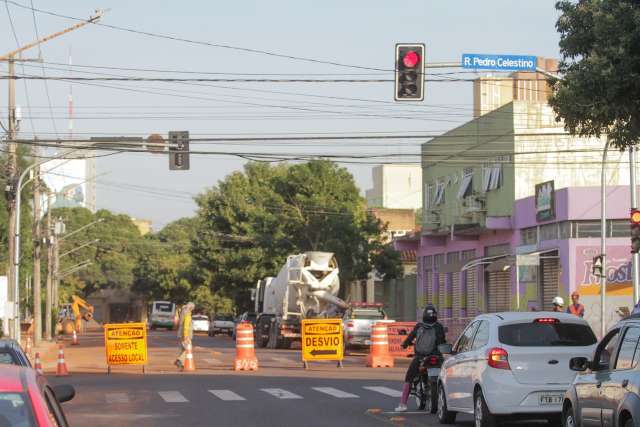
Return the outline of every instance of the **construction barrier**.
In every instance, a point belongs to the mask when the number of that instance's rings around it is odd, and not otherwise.
[[[186,352],[186,356],[184,366],[184,371],[195,371],[196,369],[194,359],[193,360],[192,345],[190,341],[187,345]]]
[[[236,354],[234,366],[234,371],[247,370],[258,370],[258,361],[255,354],[254,337],[253,325],[249,323],[239,323],[236,327]]]
[[[394,367],[394,359],[389,353],[388,329],[386,323],[377,322],[372,326],[371,343],[371,349],[369,354],[367,357],[367,366],[375,368],[382,367]]]
[[[413,353],[413,344],[406,349],[402,349],[402,344],[415,326],[417,322],[395,322],[387,324],[388,330],[389,352],[393,358],[406,358]]]
[[[58,354],[58,358],[56,376],[66,376],[70,375],[68,370],[67,367],[64,355],[64,350],[62,345],[60,345]]]

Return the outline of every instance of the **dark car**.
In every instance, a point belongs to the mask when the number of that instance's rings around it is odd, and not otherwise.
[[[623,320],[610,330],[596,347],[592,360],[582,357],[576,357],[570,360],[570,369],[581,372],[567,392],[563,404],[563,413],[564,427],[591,427],[595,426],[630,427],[640,424],[640,316],[636,315]]]
[[[75,389],[70,385],[50,385],[43,375],[38,375],[34,369],[24,367],[5,365],[0,365],[0,426],[27,426],[50,427],[69,427],[60,403],[71,400],[75,395]]]
[[[16,365],[20,366],[31,367],[31,364],[27,356],[19,344],[15,340],[11,339],[0,339],[0,365]]]

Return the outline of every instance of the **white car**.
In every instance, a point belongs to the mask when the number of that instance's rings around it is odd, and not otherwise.
[[[199,314],[197,315],[193,315],[192,317],[193,331],[195,333],[201,332],[208,333],[209,329],[209,320],[207,316],[205,315]]]
[[[484,314],[476,317],[462,333],[453,347],[450,356],[444,362],[440,375],[438,393],[438,418],[441,424],[453,424],[457,412],[473,414],[476,427],[494,427],[498,418],[516,415],[520,418],[546,418],[560,426],[563,397],[577,374],[569,369],[569,359],[580,356],[589,357],[593,354],[597,339],[586,321],[574,315],[553,312],[509,312],[503,313]]]

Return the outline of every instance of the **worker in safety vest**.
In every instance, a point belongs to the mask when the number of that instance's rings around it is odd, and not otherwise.
[[[584,305],[579,302],[580,294],[576,291],[575,291],[571,294],[571,298],[572,302],[568,307],[566,312],[580,317],[584,317],[585,309]]]
[[[187,347],[192,341],[193,335],[192,312],[195,306],[193,302],[188,302],[183,308],[180,314],[180,316],[177,334],[179,341],[179,350],[180,352],[174,364],[180,369],[184,369],[184,363],[187,353]]]

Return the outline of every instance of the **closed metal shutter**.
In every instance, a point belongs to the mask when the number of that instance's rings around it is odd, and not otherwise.
[[[546,259],[541,259],[542,279],[541,287],[542,303],[543,310],[550,311],[553,309],[552,300],[555,296],[558,296],[559,288],[559,259]],[[552,256],[557,255],[557,253],[549,253],[542,256]]]
[[[428,304],[432,303],[432,299],[433,291],[432,293],[433,283],[433,274],[432,270],[425,270],[425,280],[423,283],[423,294],[424,298],[421,302],[421,308]]]
[[[510,311],[510,282],[511,274],[507,271],[500,271],[498,272],[488,272],[487,275],[486,292],[487,300],[486,304],[488,313],[497,312]]]
[[[438,273],[438,295],[437,310],[441,312],[445,308],[446,300],[446,274],[442,273]]]
[[[460,273],[455,271],[452,275],[452,317],[457,318],[461,316],[462,300]]]
[[[472,317],[476,316],[479,311],[477,304],[478,298],[478,290],[476,276],[476,267],[468,269],[465,273],[466,297],[466,312],[467,317]]]

